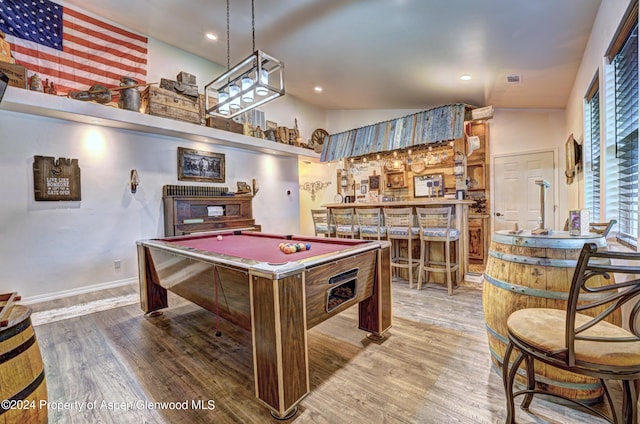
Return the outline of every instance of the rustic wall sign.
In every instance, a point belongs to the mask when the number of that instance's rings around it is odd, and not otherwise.
[[[58,158],[35,155],[33,164],[34,186],[35,201],[77,201],[81,200],[81,191],[80,170],[77,159]]]

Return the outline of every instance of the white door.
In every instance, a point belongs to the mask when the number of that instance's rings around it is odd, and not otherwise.
[[[494,231],[515,229],[516,223],[519,229],[532,229],[539,228],[539,222],[541,215],[541,187],[535,181],[543,180],[551,184],[545,191],[545,228],[559,230],[563,228],[556,228],[555,207],[555,189],[554,185],[555,165],[553,151],[540,152],[494,157],[494,178],[493,227]]]

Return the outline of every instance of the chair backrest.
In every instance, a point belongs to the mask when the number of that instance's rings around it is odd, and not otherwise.
[[[361,236],[376,237],[380,240],[380,235],[384,232],[382,229],[382,214],[380,208],[356,208],[355,210],[358,224]]]
[[[599,223],[593,222],[589,224],[590,226],[590,231],[600,234],[606,237],[612,228],[617,222],[617,220],[613,219],[612,218],[609,222],[605,222]]]
[[[414,231],[414,223],[413,208],[384,208],[384,220],[387,231],[388,238],[404,238],[413,236],[417,236],[417,231]]]
[[[597,233],[602,235],[606,237],[612,228],[617,222],[617,219],[612,219],[608,222],[590,222],[589,224],[591,232]],[[563,230],[565,231],[569,231],[569,219],[567,218],[564,225]]]
[[[417,219],[420,227],[420,235],[423,240],[440,241],[455,240],[459,238],[459,230],[452,228],[452,207],[428,207],[426,208],[416,208]]]
[[[633,299],[640,293],[640,279],[636,278],[640,275],[640,253],[598,250],[597,245],[593,243],[586,243],[581,250],[573,276],[568,298],[565,334],[567,351],[566,356],[567,364],[575,367],[575,343],[584,340],[601,342],[636,343],[640,347],[640,323],[635,322],[640,315],[640,298]],[[588,331],[598,323],[606,319],[621,313],[620,308],[632,300],[634,303],[631,308],[628,325],[631,334],[622,337],[611,334],[600,334]],[[636,369],[640,369],[640,364],[633,364]],[[583,315],[590,315],[587,320]]]
[[[330,231],[330,227],[328,221],[328,217],[327,210],[323,209],[312,209],[311,211],[315,234],[316,236],[320,234],[325,234],[329,235]]]
[[[332,211],[332,215],[333,221],[336,227],[336,235],[347,235],[353,237],[355,237],[357,234],[355,213],[353,208],[334,208]]]

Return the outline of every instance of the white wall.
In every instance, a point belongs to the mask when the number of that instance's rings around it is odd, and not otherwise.
[[[495,192],[494,165],[495,157],[516,153],[536,152],[553,150],[556,155],[556,174],[554,184],[555,197],[554,202],[557,206],[555,219],[547,218],[547,221],[560,224],[564,222],[564,217],[568,216],[567,185],[563,176],[564,168],[564,143],[568,136],[565,132],[565,111],[561,109],[494,109],[494,119],[489,121],[490,154],[490,175],[491,201],[492,205]]]
[[[0,254],[3,264],[3,272],[0,278],[0,292],[16,291],[27,297],[79,289],[98,284],[108,284],[137,277],[135,246],[137,240],[163,236],[162,185],[177,184],[177,146],[224,153],[226,161],[226,184],[217,184],[235,190],[237,181],[259,180],[260,189],[253,201],[254,216],[267,232],[296,233],[299,227],[298,207],[299,203],[297,159],[254,152],[123,130],[99,127],[5,111],[0,111],[0,143],[3,153],[0,157],[0,180],[5,181],[0,190],[4,205],[0,210]],[[78,202],[34,202],[32,164],[34,155],[78,158],[81,170],[82,200]],[[141,182],[136,194],[131,194],[128,185],[130,169],[138,169]],[[119,272],[114,269],[114,259],[123,262]]]
[[[319,209],[328,203],[333,203],[338,190],[336,178],[337,174],[337,170],[341,168],[341,162],[321,163],[305,160],[299,160],[300,200],[300,234],[313,235],[314,233],[313,223],[310,212],[311,209]],[[315,196],[309,191],[303,190],[302,187],[306,182],[311,183],[318,182],[328,184],[323,188],[315,192]]]

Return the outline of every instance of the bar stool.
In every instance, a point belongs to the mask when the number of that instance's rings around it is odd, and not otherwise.
[[[381,240],[381,236],[386,236],[386,228],[382,224],[383,217],[380,208],[356,208],[357,221],[358,223],[360,233],[360,237],[364,239],[374,239]]]
[[[453,282],[451,274],[458,271],[459,267],[459,263],[451,263],[451,243],[459,240],[460,234],[459,230],[451,227],[451,207],[446,207],[442,208],[416,208],[417,215],[420,228],[420,241],[421,247],[418,283],[417,289],[420,290],[422,286],[423,275],[426,271],[426,278],[428,282],[429,272],[438,272],[446,274],[447,289],[449,295],[453,295]],[[444,262],[432,260],[429,257],[431,242],[442,242],[444,251]]]
[[[353,208],[334,208],[331,214],[335,225],[337,237],[350,238],[359,238],[359,228],[356,222],[356,216]]]
[[[313,220],[315,236],[321,235],[326,237],[330,237],[335,235],[335,225],[330,224],[329,219],[328,211],[325,209],[311,209],[312,219]]]
[[[418,265],[419,261],[413,258],[413,240],[419,240],[419,229],[414,227],[413,222],[413,208],[383,208],[387,237],[392,245],[392,253],[391,264],[392,268],[408,269],[409,284],[409,288],[413,288],[413,267]],[[407,241],[407,255],[402,257],[401,250],[401,241]]]

